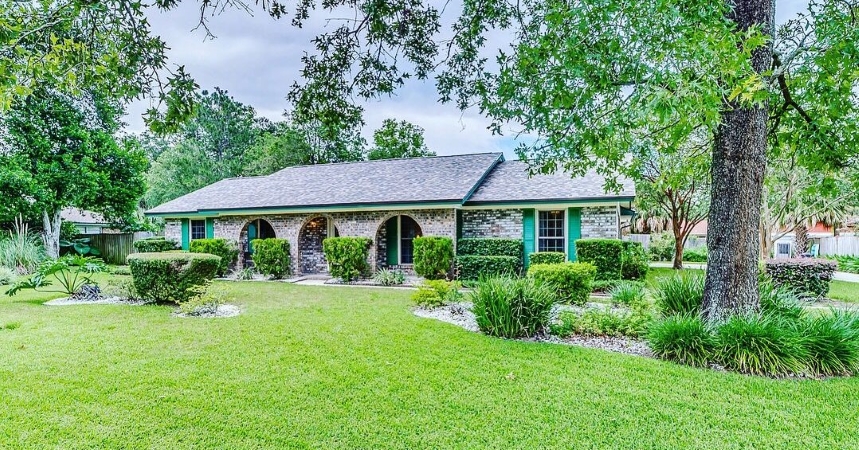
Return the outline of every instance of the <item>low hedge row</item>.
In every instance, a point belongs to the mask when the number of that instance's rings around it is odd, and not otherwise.
[[[464,238],[457,241],[457,255],[488,256],[507,256],[522,259],[524,252],[524,245],[522,239],[494,238]]]
[[[174,240],[167,239],[163,236],[157,236],[139,240],[134,242],[133,245],[136,251],[143,253],[165,252],[178,249],[178,243]]]
[[[427,279],[440,279],[447,278],[451,270],[454,257],[453,240],[447,237],[433,236],[416,237],[413,241],[414,259],[414,270],[416,274]]]
[[[529,254],[529,261],[531,265],[538,264],[560,264],[566,262],[566,254],[562,252],[538,252]]]
[[[817,298],[824,297],[829,291],[830,282],[838,266],[835,261],[819,259],[800,258],[798,259],[773,259],[765,261],[765,272],[771,278],[774,285],[778,287],[785,287],[802,297],[813,297]]]
[[[363,237],[332,237],[326,238],[323,242],[323,251],[329,266],[330,275],[340,278],[347,282],[360,277],[367,275],[369,271],[368,257],[371,240]]]
[[[591,263],[597,268],[596,280],[614,280],[619,279],[636,280],[645,278],[649,267],[649,258],[640,243],[615,239],[581,239],[576,241],[577,261]]]
[[[282,278],[290,273],[290,243],[285,239],[272,238],[252,240],[253,252],[252,258],[255,268],[260,274],[271,276],[276,279]]]
[[[221,264],[221,258],[215,255],[200,253],[186,253],[161,252],[157,253],[136,253],[128,256],[127,262],[131,271],[133,284],[140,298],[151,301],[170,301],[181,303],[186,301],[195,295],[194,288],[203,285],[215,277]]]
[[[224,276],[228,271],[231,265],[235,263],[238,257],[239,252],[237,248],[237,244],[233,242],[229,242],[223,238],[214,238],[210,239],[195,239],[190,242],[189,249],[190,253],[204,253],[211,254],[221,257],[221,263],[218,270],[218,276]]]
[[[508,276],[518,275],[520,271],[520,259],[512,256],[487,256],[465,255],[456,257],[455,268],[457,279],[473,281],[486,277],[491,277],[507,275]]]

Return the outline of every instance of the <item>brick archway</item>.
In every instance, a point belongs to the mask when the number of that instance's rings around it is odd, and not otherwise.
[[[419,222],[413,217],[407,214],[390,214],[379,222],[374,240],[375,254],[375,269],[394,267],[410,267],[413,262],[413,254],[412,239],[423,235],[423,229]]]
[[[339,232],[332,218],[328,216],[318,215],[320,216],[314,216],[306,220],[299,229],[297,240],[297,252],[298,258],[296,262],[297,271],[303,274],[326,273],[328,272],[327,262],[324,255],[322,243],[325,238],[339,236]]]

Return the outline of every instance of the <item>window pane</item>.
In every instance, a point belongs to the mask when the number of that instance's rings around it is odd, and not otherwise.
[[[540,211],[538,217],[538,251],[542,252],[546,251],[559,252],[565,252],[564,246],[565,242],[564,238],[565,234],[564,225],[564,211]]]
[[[401,237],[400,242],[401,264],[413,264],[413,239],[421,234],[420,228],[414,220],[407,216],[401,216],[400,221],[401,230],[400,235]]]
[[[198,239],[203,239],[206,237],[205,230],[205,220],[191,220],[191,240]]]

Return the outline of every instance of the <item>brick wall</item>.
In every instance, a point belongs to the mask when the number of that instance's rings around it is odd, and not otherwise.
[[[523,219],[522,210],[518,209],[491,209],[487,210],[464,210],[462,213],[463,224],[462,229],[462,238],[484,238],[489,237],[521,239],[523,235]]]
[[[175,219],[169,219],[165,221],[165,228],[164,230],[166,239],[171,239],[175,241],[181,246],[182,239],[181,220]]]
[[[582,238],[621,238],[618,234],[618,213],[616,207],[588,207],[582,208],[581,221],[581,232]]]

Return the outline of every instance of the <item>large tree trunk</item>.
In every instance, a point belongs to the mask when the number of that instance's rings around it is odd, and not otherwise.
[[[49,214],[47,211],[43,211],[43,235],[46,253],[49,258],[58,258],[60,249],[59,242],[60,238],[61,218],[60,211],[55,211]]]
[[[683,267],[682,263],[682,259],[684,247],[684,238],[675,234],[675,252],[673,260],[673,269],[677,270],[681,270]]]
[[[801,224],[796,226],[794,231],[795,235],[794,240],[796,257],[808,252],[809,247],[809,241],[808,228],[805,224]]]
[[[766,165],[767,105],[752,107],[729,104],[725,107],[716,136],[712,159],[712,188],[707,241],[709,252],[703,307],[705,317],[710,320],[719,320],[734,313],[755,309],[759,307],[758,280],[758,258],[760,250],[759,232],[763,183]],[[762,26],[764,33],[770,34],[773,28],[774,5],[772,0],[736,0],[728,17],[737,24],[739,30],[745,30],[756,25]],[[768,69],[772,58],[771,44],[756,50],[752,57],[753,68],[761,74]]]

